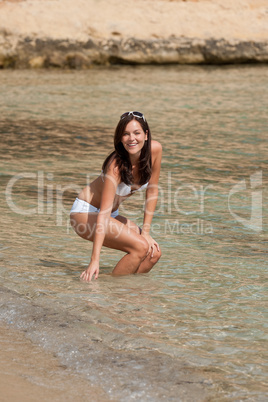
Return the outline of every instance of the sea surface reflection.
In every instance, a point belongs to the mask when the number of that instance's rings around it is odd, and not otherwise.
[[[72,340],[73,350],[81,351],[81,333],[98,343],[114,350],[148,355],[149,368],[139,384],[135,384],[136,394],[131,389],[133,381],[112,387],[113,377],[105,376],[104,384],[112,397],[129,398],[175,398],[177,394],[172,387],[172,377],[165,385],[153,379],[155,356],[160,353],[164,368],[178,361],[199,369],[201,374],[208,373],[213,385],[210,390],[215,397],[254,400],[265,400],[267,373],[267,335],[264,318],[267,311],[267,130],[268,101],[264,95],[268,82],[268,66],[218,67],[174,67],[128,67],[96,68],[86,71],[1,71],[0,116],[1,150],[0,180],[2,189],[0,208],[3,224],[1,240],[1,286],[32,302],[30,307],[24,306],[23,316],[16,302],[10,309],[10,321],[24,328],[33,318],[33,305],[51,310],[57,308],[57,322],[66,320],[66,312],[77,319],[75,328],[66,326],[64,335]],[[154,138],[163,143],[163,155],[159,199],[152,230],[162,249],[162,259],[150,274],[117,278],[110,276],[113,267],[121,256],[120,252],[103,248],[101,256],[101,275],[96,282],[88,284],[79,281],[79,275],[89,261],[91,245],[76,236],[69,225],[68,212],[77,193],[90,180],[99,174],[103,160],[112,147],[113,130],[121,113],[127,110],[142,110],[148,119]],[[70,351],[58,342],[55,320],[47,324],[47,332],[36,318],[32,336],[45,346],[53,349],[79,372],[87,372],[86,355],[76,352],[75,364]],[[137,193],[122,206],[121,213],[142,224],[144,194]],[[132,378],[134,367],[132,363],[124,367],[126,377]],[[91,356],[97,374],[89,378],[96,382],[101,368]],[[155,386],[145,395],[142,390],[151,382]],[[9,321],[5,310],[1,316]],[[106,361],[106,370],[113,370]]]

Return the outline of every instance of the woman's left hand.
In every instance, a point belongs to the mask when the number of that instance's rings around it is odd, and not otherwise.
[[[149,234],[145,234],[141,233],[141,234],[147,241],[149,245],[148,252],[147,256],[149,254],[150,254],[150,258],[152,258],[154,254],[154,245],[159,252],[160,250],[160,248],[158,244]]]

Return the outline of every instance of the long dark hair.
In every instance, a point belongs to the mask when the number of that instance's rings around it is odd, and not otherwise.
[[[151,176],[151,169],[152,165],[151,156],[151,134],[149,126],[147,122],[142,117],[140,118],[131,114],[119,120],[118,124],[115,130],[114,137],[114,146],[115,150],[110,154],[108,156],[105,160],[102,167],[103,172],[105,173],[107,168],[112,162],[115,158],[121,177],[121,181],[129,185],[133,184],[132,166],[130,161],[128,152],[125,149],[121,141],[123,135],[126,127],[128,123],[132,120],[137,120],[140,124],[142,128],[145,133],[147,132],[147,139],[141,151],[138,168],[139,174],[139,185],[142,185],[148,182]]]

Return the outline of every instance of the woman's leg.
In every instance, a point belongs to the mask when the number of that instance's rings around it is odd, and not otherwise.
[[[158,261],[160,259],[161,255],[161,249],[158,251],[155,246],[153,257],[151,257],[151,252],[148,253],[146,257],[141,263],[137,271],[137,273],[145,273],[149,272]],[[141,232],[141,229],[133,222],[125,217],[118,215],[115,219],[121,222],[126,225],[126,227],[134,231],[138,234],[142,233]]]
[[[120,250],[127,253],[117,264],[113,271],[113,274],[120,275],[132,274],[137,272],[142,262],[146,258],[148,251],[148,242],[134,230],[124,224],[117,219],[110,218],[103,245],[107,247]],[[97,213],[76,213],[71,215],[71,225],[79,236],[87,240],[93,241],[96,225],[97,217]]]

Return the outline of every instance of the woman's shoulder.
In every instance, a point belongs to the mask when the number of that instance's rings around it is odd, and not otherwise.
[[[158,141],[154,140],[152,140],[151,143],[151,148],[152,152],[154,152],[158,153],[162,151],[162,146]]]
[[[151,143],[151,149],[152,161],[153,165],[156,159],[160,159],[161,161],[162,150],[162,146],[158,141],[154,140],[152,140]]]

